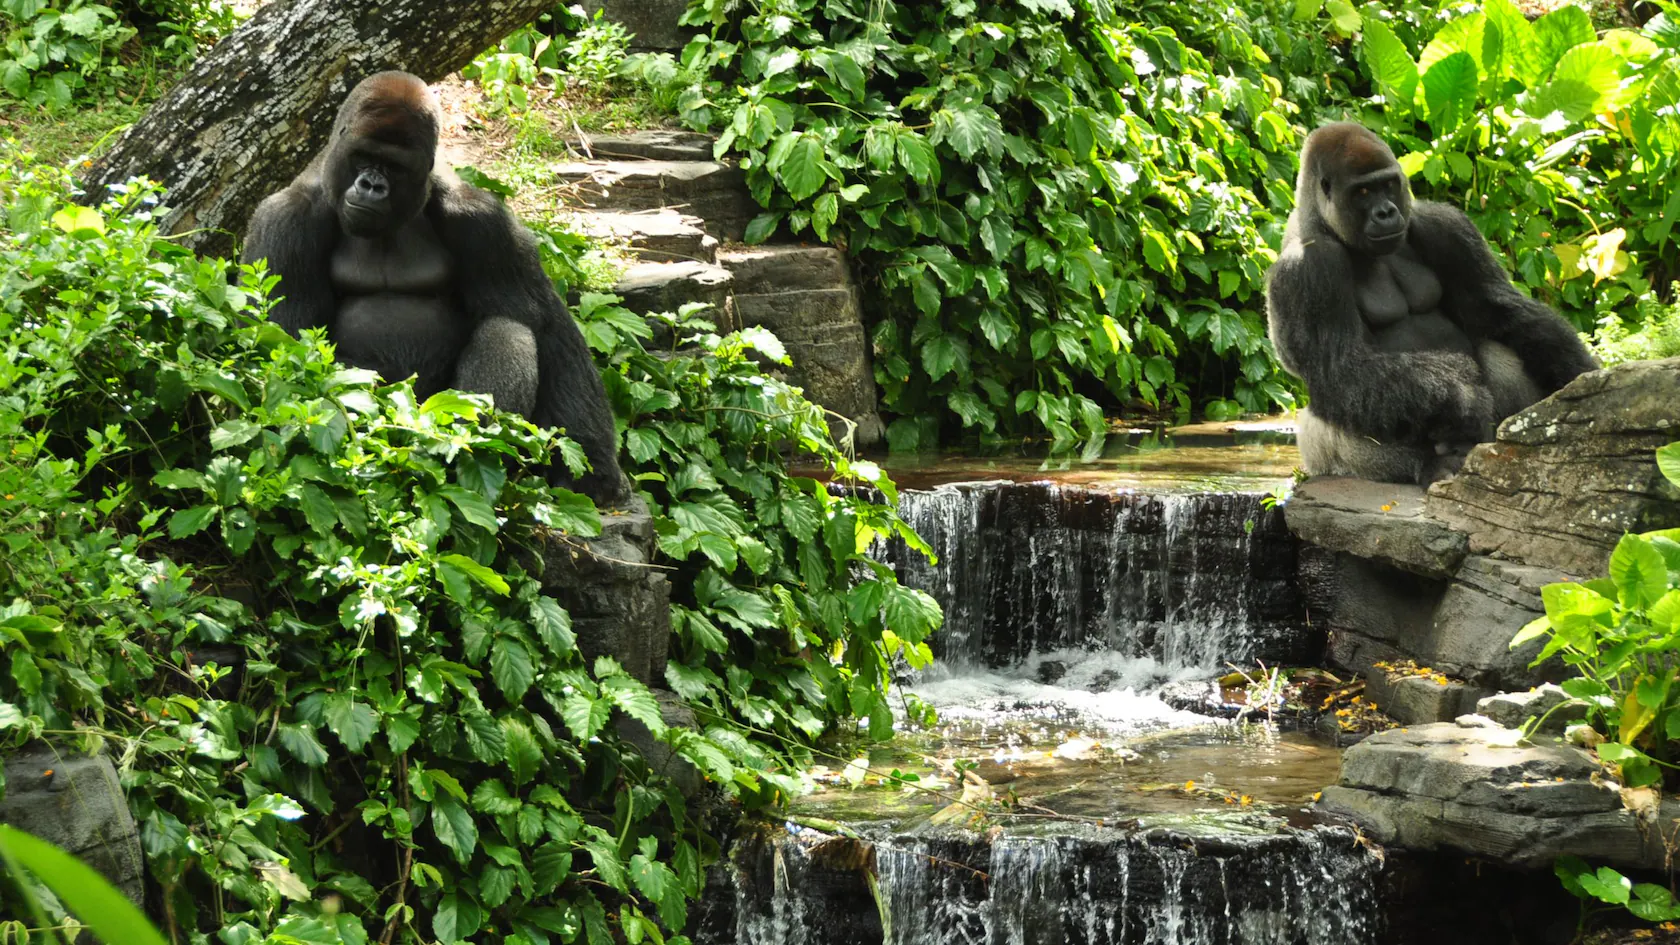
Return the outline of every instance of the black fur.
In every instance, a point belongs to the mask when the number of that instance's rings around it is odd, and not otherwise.
[[[421,80],[403,73],[382,73],[359,83],[339,113],[332,143],[291,185],[261,202],[246,235],[244,259],[265,258],[280,281],[272,319],[290,332],[324,326],[340,342],[340,357],[387,374],[416,374],[421,397],[452,385],[456,377],[473,378],[536,424],[561,428],[583,447],[593,469],[574,483],[557,461],[550,478],[608,504],[625,498],[629,486],[617,463],[617,436],[603,385],[581,332],[541,267],[534,238],[494,196],[444,173],[433,173],[437,109]],[[378,167],[366,180],[381,180],[388,172],[391,195],[363,213],[356,234],[348,230],[346,194],[358,179],[358,166]],[[360,359],[347,349],[339,320],[357,304]],[[413,333],[393,327],[406,318],[426,328],[426,341],[416,346]],[[377,266],[359,266],[353,261],[371,254]],[[463,353],[476,338],[471,364]],[[535,372],[520,372],[509,365],[531,365]]]
[[[1302,423],[1302,450],[1308,473],[1340,473],[1393,481],[1437,479],[1443,470],[1433,457],[1458,452],[1490,437],[1498,420],[1597,366],[1571,325],[1547,306],[1519,293],[1468,216],[1447,204],[1412,200],[1398,164],[1384,142],[1360,126],[1340,122],[1317,130],[1304,145],[1296,197],[1280,257],[1267,275],[1270,335],[1282,364],[1306,382],[1313,422]],[[1367,299],[1385,287],[1394,299],[1425,296],[1379,337]],[[1391,222],[1396,208],[1404,224],[1403,236],[1379,248],[1366,237],[1379,211]],[[1368,179],[1390,183],[1392,198],[1352,197]],[[1336,437],[1339,443],[1307,442],[1312,438]]]

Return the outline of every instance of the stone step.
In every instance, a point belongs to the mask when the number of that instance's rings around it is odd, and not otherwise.
[[[848,284],[837,288],[788,290],[756,293],[735,292],[735,316],[743,326],[763,326],[773,331],[784,344],[793,366],[788,372],[789,381],[803,388],[809,399],[856,422],[855,445],[863,448],[879,442],[885,430],[878,414],[868,339],[863,326],[857,288]],[[845,435],[841,425],[831,424],[837,436]]]
[[[558,165],[554,173],[562,183],[573,185],[567,203],[597,210],[631,211],[670,208],[701,219],[707,232],[720,239],[739,240],[758,209],[745,188],[744,174],[739,167],[715,161],[632,160],[571,162]]]
[[[646,262],[632,267],[623,274],[613,291],[622,298],[625,307],[638,314],[675,313],[685,304],[693,302],[705,303],[712,309],[703,316],[715,325],[719,333],[736,330],[731,291],[733,277],[729,271],[719,266],[693,261],[668,263]],[[667,324],[661,320],[650,320],[655,333],[651,341],[653,347],[669,347],[671,339]]]
[[[705,134],[676,130],[643,130],[620,135],[581,136],[567,142],[569,148],[589,160],[631,160],[705,162],[713,161],[715,138]]]
[[[736,291],[743,294],[767,294],[790,290],[844,289],[852,282],[847,257],[839,250],[830,246],[781,244],[752,246],[731,244],[719,250],[718,262],[734,274]]]
[[[710,264],[716,262],[718,241],[703,230],[700,220],[671,210],[656,210],[640,212],[577,211],[572,217],[572,222],[581,234],[602,240],[626,243],[640,259],[652,262],[694,261]]]

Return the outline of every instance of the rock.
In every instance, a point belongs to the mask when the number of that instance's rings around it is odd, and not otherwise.
[[[728,269],[696,261],[663,263],[647,262],[633,266],[625,272],[613,289],[614,293],[622,297],[624,306],[637,314],[675,313],[685,304],[697,302],[709,305],[710,311],[704,316],[715,325],[721,334],[736,329],[731,291],[733,277]],[[657,319],[649,319],[655,335],[647,341],[650,348],[668,348],[672,343],[668,323]]]
[[[630,161],[577,162],[560,164],[554,170],[559,181],[574,185],[576,195],[568,201],[593,209],[626,211],[672,208],[703,220],[706,231],[717,238],[738,240],[743,236],[748,221],[760,211],[746,190],[744,174],[737,166],[713,161]]]
[[[1054,660],[1041,663],[1036,670],[1039,683],[1046,685],[1053,685],[1065,676],[1067,672],[1067,666],[1064,661]]]
[[[694,798],[704,786],[704,777],[698,769],[675,751],[667,741],[656,738],[648,727],[640,721],[625,715],[620,715],[614,725],[619,735],[637,749],[653,772],[671,778],[685,797]],[[675,694],[655,687],[654,695],[659,704],[661,717],[666,727],[698,730],[693,710]]]
[[[1624,364],[1583,375],[1553,395],[1504,421],[1494,442],[1473,449],[1458,476],[1432,486],[1424,507],[1436,519],[1467,533],[1472,553],[1499,557],[1550,569],[1579,578],[1605,574],[1610,551],[1625,532],[1644,531],[1680,523],[1680,492],[1657,471],[1652,451],[1680,438],[1680,358]]]
[[[641,259],[658,262],[681,261],[716,262],[718,241],[704,231],[698,218],[684,215],[674,210],[652,210],[637,212],[575,212],[569,219],[581,234],[609,242],[625,242]]]
[[[1467,537],[1424,515],[1424,491],[1416,486],[1374,482],[1348,477],[1315,477],[1297,487],[1283,509],[1290,531],[1304,540],[1327,549],[1385,563],[1427,577],[1451,577],[1466,554]]]
[[[711,136],[693,132],[666,130],[644,130],[622,135],[583,136],[566,142],[568,146],[590,160],[602,159],[613,160],[638,159],[644,160],[708,162],[714,160],[713,154],[715,141]]]
[[[0,801],[0,821],[63,848],[95,869],[137,905],[144,905],[144,866],[137,827],[129,810],[115,768],[105,754],[89,756],[38,745],[15,752],[4,760],[5,796]]]
[[[826,246],[780,245],[732,246],[720,250],[719,263],[734,274],[736,291],[745,294],[771,294],[792,290],[845,288],[853,282],[848,260],[840,250]]]
[[[652,518],[639,498],[632,508],[602,511],[602,535],[589,539],[555,535],[544,548],[542,586],[569,610],[580,651],[590,660],[605,655],[617,660],[633,677],[654,688],[663,687],[669,636],[669,586],[665,575],[651,566],[654,537]]]
[[[879,442],[884,432],[877,410],[873,371],[856,288],[849,285],[842,288],[796,290],[762,294],[736,294],[735,312],[742,325],[767,327],[783,342],[793,363],[788,380],[803,388],[810,400],[853,421],[857,426],[852,442],[861,448]],[[846,433],[838,424],[831,424],[838,438]]]
[[[687,0],[582,0],[582,6],[586,14],[592,16],[603,9],[605,18],[623,25],[631,35],[630,48],[635,51],[680,51],[696,33],[694,28],[681,26],[680,21],[688,6]]]
[[[1556,856],[1571,854],[1628,868],[1661,868],[1666,859],[1659,831],[1644,835],[1613,785],[1592,783],[1599,766],[1589,753],[1546,736],[1525,743],[1515,730],[1472,723],[1433,723],[1374,734],[1346,751],[1338,784],[1324,790],[1318,809],[1354,820],[1377,842],[1415,850],[1451,849],[1520,867],[1546,868]],[[1680,816],[1680,803],[1670,800],[1664,807],[1663,820]]]
[[[1519,728],[1533,718],[1545,718],[1538,731],[1549,734],[1561,734],[1568,725],[1585,717],[1587,706],[1575,701],[1556,685],[1547,683],[1524,692],[1503,692],[1481,699],[1476,706],[1477,713],[1505,727]]]
[[[1366,674],[1366,696],[1388,715],[1405,725],[1413,725],[1453,720],[1473,709],[1479,699],[1486,695],[1489,690],[1469,685],[1461,680],[1432,678],[1419,676],[1393,676],[1382,669],[1373,667]]]

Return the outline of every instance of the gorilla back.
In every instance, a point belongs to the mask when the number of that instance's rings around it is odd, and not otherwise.
[[[1282,364],[1305,381],[1312,406],[1299,412],[1298,439],[1306,472],[1425,484],[1455,472],[1470,446],[1490,438],[1498,422],[1597,366],[1571,325],[1544,304],[1520,294],[1469,217],[1450,205],[1413,199],[1404,173],[1385,142],[1359,124],[1333,123],[1311,133],[1303,146],[1296,196],[1279,258],[1267,275],[1269,333]]]
[[[560,427],[582,446],[593,468],[575,483],[557,462],[550,478],[611,504],[628,495],[628,484],[617,463],[617,437],[604,389],[583,337],[541,266],[534,240],[495,197],[434,169],[439,123],[438,106],[424,82],[404,72],[383,72],[359,82],[339,111],[328,147],[288,187],[262,201],[245,238],[245,261],[265,258],[280,282],[272,319],[293,333],[324,326],[344,362],[378,371],[388,382],[414,375],[420,397],[450,387],[493,395],[498,406],[521,414],[539,425]]]

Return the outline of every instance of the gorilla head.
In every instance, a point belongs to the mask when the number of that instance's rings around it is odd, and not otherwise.
[[[439,127],[439,108],[428,87],[415,76],[401,72],[382,72],[359,83],[338,112],[326,158],[325,181],[330,193],[338,197],[339,221],[346,232],[359,237],[379,237],[408,224],[427,204],[431,195],[431,177]]]
[[[1364,127],[1347,121],[1325,125],[1310,134],[1303,148],[1297,195],[1312,195],[1310,205],[1333,234],[1351,249],[1370,255],[1387,255],[1402,247],[1412,216],[1412,196],[1405,176],[1386,142]]]

